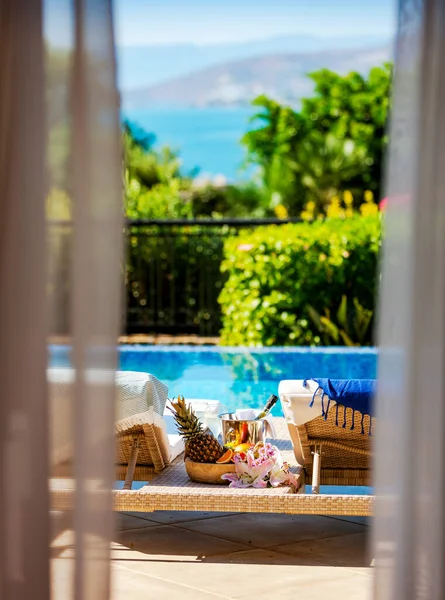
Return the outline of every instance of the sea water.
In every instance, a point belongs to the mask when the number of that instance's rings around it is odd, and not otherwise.
[[[241,138],[252,126],[249,121],[254,112],[252,107],[221,108],[200,108],[129,110],[122,115],[123,118],[156,136],[156,147],[167,145],[178,151],[183,163],[183,171],[185,175],[197,169],[200,175],[222,175],[230,181],[248,180],[253,171],[242,169],[246,156],[245,148],[241,143]]]

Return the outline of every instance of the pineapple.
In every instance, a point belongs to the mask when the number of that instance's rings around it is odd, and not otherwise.
[[[225,453],[223,448],[210,430],[204,431],[202,424],[194,413],[191,407],[187,406],[183,397],[179,396],[176,401],[171,402],[172,407],[171,409],[178,427],[178,429],[185,442],[185,456],[194,462],[205,463],[214,463]]]

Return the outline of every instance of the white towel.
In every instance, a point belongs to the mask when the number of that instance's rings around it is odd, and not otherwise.
[[[254,420],[259,413],[259,411],[258,410],[248,409],[237,409],[235,413],[237,419],[240,420]]]
[[[242,420],[252,420],[256,418],[260,414],[261,410],[247,409],[238,409],[235,413],[237,419]],[[271,415],[269,415],[263,420],[267,421],[269,428],[268,437],[271,437],[273,440],[276,436],[276,432]]]

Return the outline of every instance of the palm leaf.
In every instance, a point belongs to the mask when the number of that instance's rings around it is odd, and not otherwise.
[[[338,343],[340,338],[341,332],[340,330],[329,318],[321,316],[320,319],[321,323],[324,327],[327,334],[332,338],[335,343]]]
[[[348,326],[348,304],[346,295],[343,295],[342,298],[339,308],[337,312],[337,321],[347,332]]]

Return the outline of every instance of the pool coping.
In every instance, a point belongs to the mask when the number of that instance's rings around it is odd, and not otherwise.
[[[285,346],[255,347],[237,346],[239,347],[209,346],[165,345],[125,344],[121,344],[116,347],[121,352],[143,352],[147,353],[156,352],[178,352],[197,353],[220,354],[281,354],[285,353],[292,354],[331,354],[373,355],[377,356],[378,352],[378,347],[342,347],[336,346],[314,347],[307,346],[289,347]],[[52,351],[71,349],[69,344],[49,344],[48,348]]]

